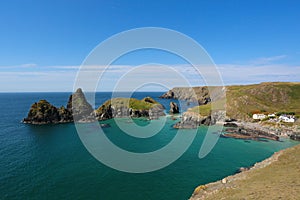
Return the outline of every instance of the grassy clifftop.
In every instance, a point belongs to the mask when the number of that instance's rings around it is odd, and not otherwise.
[[[272,199],[299,199],[300,195],[300,152],[300,145],[298,145],[289,149],[283,150],[270,158],[267,162],[271,162],[271,164],[267,164],[265,160],[262,167],[244,172],[228,178],[227,183],[216,182],[207,185],[199,186],[190,200],[198,200],[203,199],[207,200],[224,199],[265,199],[267,200]]]
[[[270,112],[268,113],[284,111],[282,112],[294,112],[299,115],[300,113],[300,83],[284,82],[267,82],[265,83],[249,85],[244,85],[226,86],[226,108],[227,116],[232,118],[245,120],[251,118],[253,112]],[[203,115],[206,115],[210,113],[211,105],[207,104],[191,109],[191,111],[198,112]],[[216,109],[218,109],[220,103],[222,102],[216,102]]]
[[[100,113],[102,110],[100,109],[108,107],[110,105],[117,107],[126,107],[138,110],[147,110],[151,108],[155,105],[159,104],[159,103],[150,97],[145,97],[144,99],[140,100],[133,98],[114,98],[107,101],[101,106],[97,109]]]

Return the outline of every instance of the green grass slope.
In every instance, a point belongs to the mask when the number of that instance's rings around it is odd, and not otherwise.
[[[144,99],[140,100],[133,98],[114,98],[107,101],[101,106],[97,109],[97,112],[103,112],[101,111],[111,105],[115,107],[126,107],[131,108],[137,110],[148,110],[154,106],[155,105],[159,104],[159,103],[150,97],[145,97]]]
[[[249,171],[243,174],[244,178],[227,183],[231,186],[223,187],[213,191],[209,192],[209,188],[203,186],[197,190],[200,193],[191,198],[191,200],[202,199],[209,200],[222,199],[226,200],[255,199],[261,199],[265,200],[274,199],[300,199],[300,145],[296,146],[282,151],[282,152],[277,161],[272,162],[271,164],[263,168]],[[201,189],[206,190],[206,195],[201,192]]]
[[[264,83],[252,85],[238,86],[228,86],[226,94],[226,107],[227,115],[234,118],[241,119],[245,119],[251,117],[253,112],[268,112],[268,113],[285,111],[283,112],[295,112],[296,114],[300,114],[300,83],[269,82],[271,83]]]
[[[270,113],[277,112],[294,112],[298,115],[300,115],[300,83],[290,82],[267,82],[265,83],[249,85],[244,85],[226,86],[226,110],[227,116],[235,119],[248,120],[252,118],[252,113],[259,112],[266,112]],[[203,115],[209,114],[211,109],[211,104],[206,104],[198,107],[192,108],[191,111],[198,112]],[[220,101],[215,103],[215,109],[222,108],[222,102]]]

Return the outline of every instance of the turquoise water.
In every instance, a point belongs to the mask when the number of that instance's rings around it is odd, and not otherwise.
[[[158,171],[141,174],[134,174],[117,171],[102,164],[89,154],[81,142],[73,124],[34,126],[20,123],[21,119],[26,115],[30,105],[39,99],[45,98],[57,106],[65,105],[68,98],[68,93],[26,93],[22,94],[0,94],[1,117],[0,126],[0,189],[1,199],[114,199],[126,199],[130,200],[151,199],[175,200],[188,199],[196,186],[221,179],[226,176],[233,174],[242,166],[249,166],[270,156],[276,151],[298,144],[296,141],[286,140],[282,142],[270,141],[263,142],[255,141],[246,142],[242,140],[220,138],[212,151],[203,159],[198,158],[199,150],[206,133],[206,127],[200,127],[196,137],[189,149],[176,161],[167,167]],[[104,121],[110,124],[111,128],[105,128],[105,133],[112,142],[124,149],[136,152],[146,152],[158,149],[169,143],[175,136],[177,130],[172,128],[173,120],[167,118],[167,123],[160,133],[150,138],[144,139],[135,138],[123,133],[115,124],[114,120]],[[109,93],[101,93],[96,96],[98,105],[110,98]],[[139,98],[146,96],[158,97],[161,93],[138,93],[134,95]],[[149,123],[144,119],[137,119],[136,123],[143,126]],[[169,100],[156,99],[163,103],[168,108]],[[190,130],[185,130],[188,135]],[[86,134],[94,134],[92,132]]]

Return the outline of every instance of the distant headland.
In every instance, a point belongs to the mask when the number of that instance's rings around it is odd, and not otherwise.
[[[226,86],[222,87],[225,91],[223,94],[212,99],[210,93],[219,87],[217,86],[208,87],[208,86],[188,88],[184,87],[177,87],[170,90],[161,96],[161,98],[172,99],[177,99],[189,101],[195,101],[200,105],[189,109],[182,114],[182,120],[173,126],[176,128],[195,128],[201,125],[212,125],[219,122],[225,124],[225,132],[229,134],[220,135],[226,137],[231,137],[243,139],[257,139],[262,138],[278,140],[278,136],[286,136],[296,140],[300,140],[300,82],[265,82],[259,84]],[[265,116],[258,119],[255,118],[256,115]],[[214,103],[214,109],[212,113],[212,103]],[[226,115],[223,113],[226,109]]]

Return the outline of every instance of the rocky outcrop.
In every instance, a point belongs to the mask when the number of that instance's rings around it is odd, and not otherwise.
[[[60,123],[64,123],[73,122],[73,116],[71,111],[67,109],[63,106],[62,105],[59,109],[58,107],[58,110],[60,118]]]
[[[107,101],[103,104],[94,112],[98,120],[104,120],[112,118],[116,118],[131,117],[135,118],[140,117],[146,117],[150,119],[156,119],[160,117],[161,116],[165,116],[164,109],[164,107],[160,104],[150,97],[143,98],[145,99],[140,100],[132,98],[115,98]]]
[[[44,100],[40,100],[40,101],[33,104],[32,104],[28,114],[26,118],[22,119],[24,123],[37,124],[42,124],[61,123],[65,123],[73,121],[72,115],[67,109],[63,107],[59,108],[59,109],[49,103],[48,101]]]
[[[78,88],[74,94],[70,95],[67,105],[67,110],[73,114],[73,117],[76,122],[88,122],[96,120],[93,114],[93,110],[92,106],[88,103],[83,92],[81,88]]]
[[[161,116],[165,116],[164,110],[165,108],[159,103],[150,97],[146,97],[141,100],[130,98],[120,98],[112,99],[107,101],[96,110],[93,110],[92,106],[88,103],[86,99],[84,94],[81,89],[77,89],[77,90],[74,94],[70,95],[67,105],[67,109],[63,106],[59,108],[52,105],[46,100],[41,100],[37,103],[33,104],[30,109],[27,117],[23,119],[23,123],[36,124],[48,124],[63,123],[74,122],[74,121],[82,123],[95,121],[96,120],[104,120],[113,118],[130,117],[146,117],[150,119],[156,119]]]
[[[235,123],[229,122],[226,123],[222,126],[227,127],[237,127],[239,126]]]
[[[202,86],[204,87],[176,87],[163,94],[160,98],[171,99],[176,99],[183,100],[187,101],[198,102],[200,105],[205,104],[211,101],[209,93],[209,90],[207,86]]]
[[[158,105],[155,105],[149,109],[149,119],[157,119],[162,116],[165,116],[164,109],[163,105],[160,104],[156,104]]]
[[[279,140],[279,136],[276,135],[268,132],[261,129],[255,129],[247,127],[234,127],[236,128],[231,127],[233,128],[228,128],[226,129],[226,133],[221,135],[221,137],[227,137],[239,139],[258,140],[263,139],[261,138],[268,139],[277,141]]]
[[[174,114],[175,114],[179,113],[179,109],[178,105],[174,102],[170,102],[170,108],[169,113]]]
[[[209,116],[201,116],[200,114],[193,112],[188,111],[183,113],[181,121],[177,123],[172,127],[177,128],[184,128],[189,129],[196,128],[201,125],[210,125],[211,121],[211,117]]]
[[[70,95],[69,100],[67,104],[67,109],[63,105],[59,108],[55,107],[45,100],[40,100],[39,102],[32,104],[32,105],[26,118],[22,119],[24,123],[33,124],[49,124],[66,123],[73,122],[75,118],[75,120],[79,122],[89,122],[95,120],[95,118],[93,115],[93,110],[91,105],[87,102],[85,97],[81,89],[78,89],[74,94]]]
[[[219,122],[224,122],[225,120],[225,111],[216,111],[213,113],[207,116],[203,116],[200,114],[195,112],[189,111],[183,113],[181,121],[175,124],[174,127],[175,128],[185,128],[187,129],[196,128],[201,125],[205,125],[210,126],[208,125],[213,125]]]

